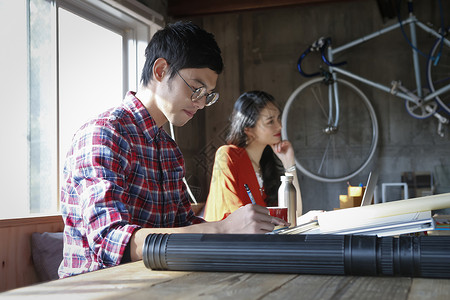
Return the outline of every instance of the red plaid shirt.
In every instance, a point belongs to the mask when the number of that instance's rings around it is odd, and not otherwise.
[[[65,223],[64,236],[64,255],[59,270],[59,277],[65,277],[119,264],[133,232],[142,227],[167,228],[185,226],[202,222],[203,219],[196,217],[191,209],[185,186],[182,181],[185,173],[182,153],[174,141],[162,128],[158,128],[147,110],[135,96],[133,92],[129,92],[121,106],[110,110],[84,125],[74,136],[72,146],[67,155],[61,192],[61,211]]]

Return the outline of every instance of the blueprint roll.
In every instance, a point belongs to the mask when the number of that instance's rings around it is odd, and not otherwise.
[[[441,194],[416,198],[401,200],[358,207],[355,207],[325,212],[318,215],[318,222],[321,228],[326,230],[330,229],[334,229],[338,226],[344,228],[352,227],[372,219],[395,216],[412,213],[450,208],[450,193]]]
[[[308,274],[393,276],[450,278],[450,236],[417,236],[383,237],[355,235],[270,235],[244,234],[149,234],[146,239],[143,248],[143,260],[146,267],[154,270],[256,272]]]

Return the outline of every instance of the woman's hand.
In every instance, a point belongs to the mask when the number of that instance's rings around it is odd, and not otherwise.
[[[284,140],[276,144],[271,145],[272,148],[274,152],[281,161],[282,162],[285,169],[286,169],[294,165],[295,163],[294,150],[291,143],[286,140]]]

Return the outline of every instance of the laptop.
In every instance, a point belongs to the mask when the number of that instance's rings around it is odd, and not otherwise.
[[[375,169],[369,173],[368,179],[361,203],[361,206],[364,206],[371,205],[378,179],[378,174],[379,176],[378,170]]]

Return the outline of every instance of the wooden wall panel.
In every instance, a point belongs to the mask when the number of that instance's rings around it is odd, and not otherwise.
[[[225,66],[223,72],[219,77],[216,88],[220,95],[219,101],[211,107],[206,107],[202,110],[197,112],[195,117],[184,126],[176,129],[177,142],[182,150],[186,164],[186,176],[187,180],[199,202],[206,201],[210,182],[213,162],[216,149],[225,143],[225,136],[228,124],[228,120],[232,110],[234,102],[240,94],[242,89],[242,78],[241,47],[241,37],[239,33],[243,30],[240,23],[242,18],[237,14],[228,14],[222,15],[218,18],[211,16],[195,19],[190,19],[195,23],[201,26],[206,30],[214,34],[221,50]]]
[[[59,232],[63,231],[64,225],[61,216],[47,216],[45,217],[37,217],[10,219],[0,220],[0,242],[1,240],[0,255],[1,268],[0,275],[0,292],[3,291],[36,283],[39,281],[33,265],[31,253],[31,235],[35,232]]]
[[[386,26],[396,23],[396,18],[387,19],[381,14],[376,0],[361,1],[345,1],[322,3],[314,3],[282,8],[198,16],[192,20],[214,34],[223,52],[225,70],[219,77],[218,90],[221,94],[220,102],[202,111],[199,120],[191,120],[192,128],[179,128],[180,136],[185,140],[195,139],[197,147],[192,142],[189,149],[181,148],[185,155],[187,167],[187,177],[192,176],[202,185],[202,200],[207,198],[204,189],[208,189],[211,172],[210,166],[216,148],[224,143],[223,134],[234,102],[241,92],[256,89],[262,89],[272,94],[283,107],[291,93],[301,84],[308,81],[297,72],[297,60],[302,52],[315,40],[322,36],[331,36],[336,47]],[[445,138],[440,138],[436,133],[437,121],[433,118],[422,120],[414,119],[406,112],[404,101],[360,83],[355,83],[370,100],[376,112],[380,128],[380,141],[377,163],[380,170],[379,182],[399,182],[403,171],[433,172],[435,166],[450,165],[448,150],[450,143],[450,126],[444,126]],[[341,54],[335,60],[347,60],[346,69],[381,83],[389,85],[392,80],[400,80],[409,87],[413,78],[410,56],[411,50],[399,30]],[[339,194],[346,194],[347,182],[331,183],[318,182],[298,172],[306,211],[313,209],[332,209],[339,206]],[[436,24],[440,23],[438,1],[414,1],[416,14],[420,20]],[[366,182],[370,166],[349,182],[354,185]],[[318,69],[319,62],[314,60],[304,64],[310,71]],[[450,20],[448,5],[444,0],[443,4],[444,20]],[[421,50],[429,52],[429,44],[421,43]],[[421,34],[420,39],[428,43],[431,39]],[[402,11],[406,15],[406,5]],[[199,136],[204,136],[204,144]]]
[[[205,145],[208,150],[208,162],[210,162],[208,166],[209,175],[211,175],[215,151],[219,146],[224,145],[229,122],[229,118],[233,109],[234,102],[241,93],[242,89],[242,55],[241,57],[242,40],[239,33],[242,32],[241,16],[237,14],[228,14],[218,19],[213,16],[204,18],[204,25],[205,29],[216,34],[216,39],[221,49],[224,62],[224,72],[219,76],[217,88],[220,93],[220,101],[206,111],[205,128],[205,133],[207,144]],[[212,176],[206,177],[206,190],[209,190],[209,184]]]

